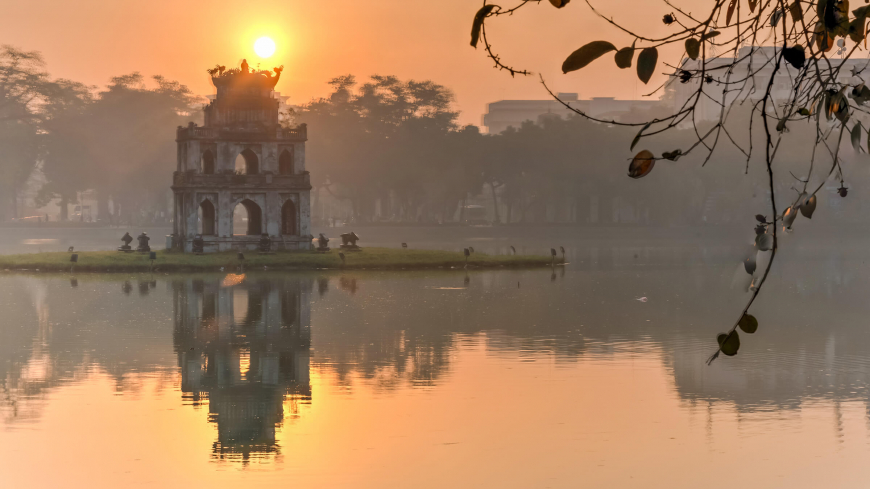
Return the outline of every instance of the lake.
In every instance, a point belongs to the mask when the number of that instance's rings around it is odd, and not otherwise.
[[[715,349],[715,335],[731,327],[749,296],[740,262],[748,233],[718,232],[706,237],[692,232],[681,238],[620,236],[575,238],[567,248],[570,264],[550,270],[385,272],[353,271],[219,273],[194,275],[0,273],[0,487],[289,487],[664,487],[862,487],[870,474],[870,328],[865,238],[786,237],[770,278],[752,311],[761,324],[755,335],[742,334],[740,353],[704,364]],[[460,237],[485,251],[500,252],[519,238]],[[569,239],[563,236],[522,245],[535,252]],[[388,244],[402,237],[398,234],[370,239]],[[454,246],[418,237],[421,246]]]

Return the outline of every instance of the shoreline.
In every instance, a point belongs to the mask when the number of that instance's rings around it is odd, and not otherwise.
[[[240,263],[236,251],[212,253],[202,255],[158,250],[152,267],[148,253],[124,253],[116,251],[91,251],[55,252],[0,255],[0,270],[13,271],[121,273],[132,272],[183,272],[228,271],[238,270]],[[460,252],[432,250],[381,248],[364,248],[360,251],[349,251],[345,253],[345,263],[339,258],[339,249],[326,252],[304,251],[277,252],[272,254],[260,254],[255,251],[245,251],[243,263],[245,270],[363,270],[429,270],[466,268],[465,256]],[[468,259],[468,269],[494,269],[541,268],[553,265],[553,257],[541,255],[490,255],[483,253],[473,253]],[[72,253],[78,254],[78,262],[74,264],[70,261]],[[556,256],[555,264],[563,264],[562,256]]]

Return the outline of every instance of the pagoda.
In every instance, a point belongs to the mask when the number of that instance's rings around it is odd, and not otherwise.
[[[240,68],[227,70],[219,66],[209,72],[218,93],[204,109],[204,126],[192,122],[177,129],[177,169],[173,174],[174,212],[174,248],[189,252],[208,252],[232,250],[288,250],[309,249],[311,245],[310,216],[310,179],[305,167],[305,146],[307,127],[303,124],[294,128],[283,127],[279,122],[279,101],[273,93],[283,68],[271,70],[251,70],[245,61]],[[245,212],[235,212],[240,205]]]

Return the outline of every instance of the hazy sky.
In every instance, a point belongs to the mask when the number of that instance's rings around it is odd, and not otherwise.
[[[104,87],[111,76],[137,71],[147,76],[160,74],[188,85],[196,93],[206,95],[214,91],[205,70],[217,63],[232,67],[245,57],[253,67],[261,60],[265,69],[282,64],[286,67],[277,89],[297,104],[328,93],[328,79],[348,72],[362,78],[372,74],[392,74],[404,79],[430,79],[453,89],[462,122],[480,124],[487,103],[503,99],[542,99],[547,97],[536,76],[511,78],[506,72],[495,71],[480,46],[477,51],[469,46],[471,19],[482,3],[478,0],[313,0],[248,1],[206,0],[0,0],[0,43],[43,52],[50,74]],[[594,17],[582,0],[577,0],[558,11],[545,0],[540,5],[530,5],[513,17],[495,19],[488,32],[504,61],[542,74],[556,91],[578,92],[581,97],[606,96],[636,98],[650,89],[635,80],[634,70],[618,71],[609,54],[581,72],[563,75],[560,70],[562,59],[587,41],[604,38],[620,47],[631,44],[631,38]],[[665,31],[660,17],[672,10],[662,2],[641,0],[592,0],[605,14],[621,16],[627,24],[651,34]],[[265,61],[253,54],[253,41],[261,36],[270,36],[277,42],[277,53]],[[660,76],[650,81],[650,87],[660,84]],[[708,1],[687,2],[707,6]]]

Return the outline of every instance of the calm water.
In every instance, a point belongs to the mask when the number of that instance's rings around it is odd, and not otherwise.
[[[254,273],[246,275],[0,275],[0,488],[59,487],[339,487],[864,487],[870,472],[870,336],[866,242],[843,242],[832,252],[824,241],[785,248],[755,311],[761,325],[756,335],[744,335],[740,355],[705,366],[717,333],[732,325],[747,296],[738,285],[734,246],[728,242],[678,247],[623,246],[573,247],[571,265],[551,271]]]

